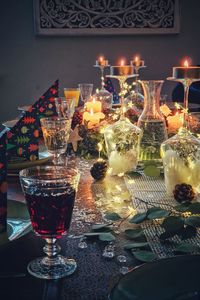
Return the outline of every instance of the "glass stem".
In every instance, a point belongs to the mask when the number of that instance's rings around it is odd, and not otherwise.
[[[104,68],[102,65],[100,69],[101,71],[101,89],[104,89],[105,84],[104,77]]]
[[[43,250],[49,259],[53,259],[57,256],[61,249],[61,248],[57,243],[57,239],[55,238],[46,238],[45,240],[46,242],[45,247],[44,245]]]
[[[126,78],[124,77],[120,77],[119,80],[120,88],[120,92],[121,96],[120,94],[121,109],[121,114],[123,118],[124,116],[124,92],[123,94],[124,88],[124,84],[126,80]]]
[[[189,79],[188,81],[187,78],[184,83],[184,107],[185,111],[184,112],[184,121],[183,125],[187,130],[188,128],[188,104],[189,88],[191,83]]]

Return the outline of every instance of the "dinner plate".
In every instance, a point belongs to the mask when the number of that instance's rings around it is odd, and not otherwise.
[[[182,255],[171,258],[163,259],[153,262],[141,265],[130,272],[120,279],[117,285],[113,288],[109,297],[110,300],[175,300],[194,300],[199,299],[198,296],[200,292],[200,274],[199,270],[200,262],[200,255]]]
[[[0,236],[0,247],[4,246],[16,239],[28,233],[31,229],[31,225],[27,208],[26,204],[21,202],[12,200],[8,200],[8,205],[7,226],[7,232],[5,233],[1,233]]]
[[[12,119],[14,120],[9,120],[2,123],[2,125],[8,128],[10,128],[14,126],[17,122],[19,119]]]
[[[27,105],[23,106],[19,106],[18,109],[19,111],[23,111],[24,112],[28,111],[31,105]]]
[[[52,157],[46,157],[33,161],[21,161],[17,162],[9,163],[7,167],[8,171],[8,175],[16,174],[17,175],[19,171],[25,168],[27,168],[41,165],[45,164],[52,159],[50,158]]]

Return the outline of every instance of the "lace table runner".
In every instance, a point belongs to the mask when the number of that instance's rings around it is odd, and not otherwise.
[[[150,208],[154,206],[158,206],[164,209],[173,210],[173,207],[177,205],[177,203],[174,198],[167,195],[166,192],[164,181],[162,177],[154,178],[148,177],[142,174],[143,175],[133,179],[127,175],[125,178],[125,183],[131,195],[134,208],[136,209],[138,213],[144,212],[148,208]],[[170,242],[165,243],[160,241],[159,237],[164,231],[158,222],[152,222],[148,221],[142,223],[142,227],[145,235],[148,241],[153,252],[157,254],[159,258],[163,258],[170,257],[174,256],[173,250],[174,250],[177,244],[181,242],[180,237],[176,236],[170,239]],[[200,245],[200,233],[198,229],[198,233],[195,238],[187,239],[186,241],[196,245]]]

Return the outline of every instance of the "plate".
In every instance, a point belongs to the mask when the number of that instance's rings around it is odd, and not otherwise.
[[[200,262],[200,255],[182,255],[171,258],[163,259],[154,262],[148,263],[136,268],[120,279],[118,283],[113,289],[109,297],[110,300],[175,300],[191,300],[200,299],[196,297],[200,291],[200,274],[199,270]]]
[[[14,126],[17,122],[19,119],[14,119],[12,120],[6,121],[2,123],[2,125],[8,128],[10,128]]]
[[[7,227],[7,233],[1,233],[0,236],[0,246],[1,246],[5,245],[22,236],[26,234],[30,231],[32,227],[30,222],[29,215],[26,204],[21,202],[12,200],[8,200],[8,206]]]
[[[16,171],[23,170],[21,169],[37,166],[42,165],[48,162],[51,158],[50,155],[49,157],[45,157],[34,161],[24,161],[12,163],[9,163],[7,167],[8,171],[8,175],[14,173],[15,175]]]
[[[24,112],[28,111],[31,105],[26,105],[24,106],[20,106],[19,105],[18,110]]]

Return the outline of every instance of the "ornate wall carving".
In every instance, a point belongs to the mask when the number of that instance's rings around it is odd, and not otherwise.
[[[75,34],[131,34],[164,33],[179,33],[179,5],[178,0],[76,0],[34,0],[36,33],[41,34],[57,34],[62,35]]]

